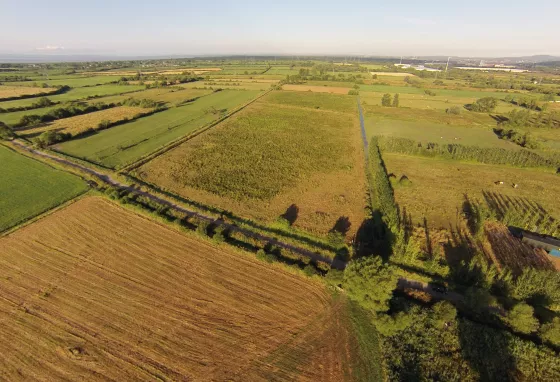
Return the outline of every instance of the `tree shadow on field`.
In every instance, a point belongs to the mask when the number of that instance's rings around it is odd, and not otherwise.
[[[299,211],[299,207],[295,204],[291,204],[287,209],[281,216],[281,218],[285,219],[289,224],[290,226],[294,224],[298,217]]]
[[[338,218],[333,227],[331,230],[333,232],[339,233],[345,236],[347,236],[346,235],[350,229],[351,225],[349,218],[345,216],[342,216]]]

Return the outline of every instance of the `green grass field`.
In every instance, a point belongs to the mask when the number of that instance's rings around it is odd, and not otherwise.
[[[138,100],[147,99],[167,104],[168,106],[172,106],[178,103],[194,98],[203,96],[211,93],[211,90],[185,89],[179,86],[174,86],[172,87],[149,89],[121,95],[111,96],[93,99],[91,103],[99,102],[108,103],[120,103],[130,98]]]
[[[0,122],[4,122],[6,124],[11,125],[15,125],[20,121],[23,116],[28,115],[43,115],[63,105],[57,105],[49,107],[27,110],[22,111],[7,113],[0,113]]]
[[[203,97],[190,104],[174,108],[125,124],[108,129],[87,137],[66,142],[56,147],[62,152],[110,167],[118,167],[128,164],[168,143],[185,135],[219,118],[221,113],[211,112],[211,110],[225,110],[230,111],[247,102],[258,95],[259,91],[243,91],[227,90]]]
[[[139,85],[122,85],[108,84],[99,86],[85,87],[72,89],[65,93],[57,95],[48,96],[49,99],[54,102],[64,102],[77,100],[92,97],[110,95],[132,92],[144,89],[146,87]],[[37,102],[38,97],[24,99],[11,101],[0,102],[0,108],[25,107]]]
[[[33,83],[41,84],[45,83],[49,86],[61,86],[66,85],[75,88],[87,86],[91,86],[107,84],[113,82],[118,81],[120,77],[114,76],[94,76],[90,77],[78,77],[60,78],[56,77],[48,79],[33,81],[7,82],[3,83],[7,85],[18,86],[33,86]]]
[[[57,170],[44,164],[13,151],[4,146],[0,145],[0,161],[2,168],[2,179],[0,186],[0,232],[27,220],[85,192],[88,188],[87,184],[77,177],[62,171]]]

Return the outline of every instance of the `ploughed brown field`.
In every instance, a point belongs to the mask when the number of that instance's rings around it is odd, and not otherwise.
[[[221,380],[254,381],[281,380],[340,381],[349,375],[356,344],[348,329],[348,314],[342,297],[334,298],[318,283],[257,260],[252,256],[209,244],[176,232],[98,197],[88,197],[0,239],[0,379],[11,380]]]

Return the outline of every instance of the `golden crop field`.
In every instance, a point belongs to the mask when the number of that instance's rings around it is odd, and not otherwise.
[[[16,97],[27,95],[31,95],[44,93],[48,93],[57,89],[53,88],[28,87],[21,86],[0,86],[0,99]]]
[[[42,126],[21,131],[21,135],[26,136],[35,136],[46,131],[56,131],[75,135],[86,131],[89,129],[97,129],[100,122],[105,121],[116,122],[126,119],[130,119],[141,113],[148,113],[150,109],[138,107],[120,106],[68,118],[60,119]]]
[[[253,257],[211,245],[179,233],[122,208],[100,197],[87,197],[76,202],[0,239],[0,379],[11,380],[213,380],[264,381],[271,380],[340,381],[349,374],[357,345],[348,328],[348,315],[343,297],[333,298],[321,284],[259,261]]]

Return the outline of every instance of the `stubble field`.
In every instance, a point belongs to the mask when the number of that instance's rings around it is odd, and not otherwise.
[[[9,380],[55,380],[83,378],[89,380],[208,380],[261,381],[271,380],[340,381],[350,376],[351,362],[356,359],[357,344],[351,332],[343,298],[332,299],[321,284],[291,274],[250,257],[192,239],[125,210],[101,198],[91,197],[79,201],[33,224],[0,239],[0,322],[1,378]]]

